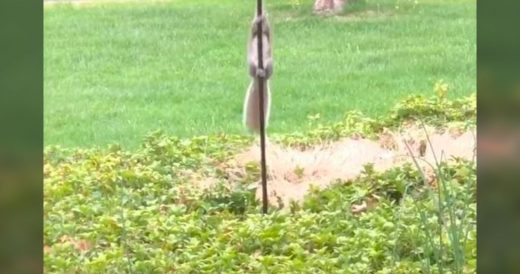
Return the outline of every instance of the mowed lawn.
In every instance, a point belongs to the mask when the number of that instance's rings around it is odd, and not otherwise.
[[[157,129],[182,137],[220,133],[248,134],[242,124],[242,109],[245,90],[249,82],[245,60],[246,40],[255,6],[254,1],[224,0],[177,0],[154,2],[94,2],[78,5],[49,5],[45,7],[44,47],[45,144],[69,147],[85,147],[118,143],[128,148],[136,147],[146,134]],[[280,133],[304,130],[308,127],[308,115],[319,114],[323,122],[340,120],[347,111],[359,110],[371,116],[382,115],[399,100],[410,94],[433,95],[432,86],[441,79],[450,85],[450,98],[468,95],[476,90],[476,0],[369,0],[357,4],[338,16],[323,18],[312,14],[312,0],[278,0],[266,2],[274,32],[275,71],[272,80],[273,102],[269,133]]]

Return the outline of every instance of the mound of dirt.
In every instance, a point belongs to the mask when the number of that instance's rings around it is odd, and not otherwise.
[[[436,131],[431,128],[425,130],[418,127],[414,127],[398,132],[384,131],[377,140],[346,138],[332,143],[324,144],[305,150],[284,147],[267,141],[268,189],[271,203],[278,205],[279,200],[286,206],[292,200],[301,201],[312,185],[319,188],[325,188],[338,179],[346,180],[355,178],[360,175],[366,164],[372,163],[376,171],[383,171],[413,160],[410,152],[416,157],[426,173],[432,174],[432,170],[427,163],[435,165],[435,158],[439,161],[449,161],[455,157],[471,160],[476,158],[476,135],[474,131],[461,132],[454,130]],[[246,165],[252,161],[258,162],[260,158],[259,145],[254,145],[236,156],[233,160],[234,165],[244,171]],[[257,199],[261,198],[261,187],[257,187]]]

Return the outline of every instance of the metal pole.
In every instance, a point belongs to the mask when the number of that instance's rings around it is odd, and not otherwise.
[[[264,77],[258,77],[257,79],[259,87],[259,101],[260,121],[261,161],[261,169],[262,191],[262,213],[266,215],[268,208],[267,183],[266,161],[265,134],[264,100],[265,88],[265,81]],[[258,68],[264,70],[263,61],[263,35],[262,26],[261,22],[258,22],[258,30],[257,34],[258,38]],[[259,16],[263,14],[262,7],[262,0],[257,0],[257,15]]]

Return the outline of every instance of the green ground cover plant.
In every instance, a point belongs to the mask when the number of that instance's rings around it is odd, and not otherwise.
[[[433,164],[435,172],[434,180],[429,179],[411,163],[382,172],[375,172],[369,164],[356,179],[347,181],[339,180],[326,190],[312,190],[301,203],[293,203],[282,209],[272,206],[268,215],[262,215],[250,185],[259,179],[258,166],[248,166],[246,175],[231,182],[221,164],[254,141],[250,137],[222,134],[185,138],[154,132],[146,137],[136,150],[126,150],[116,145],[89,149],[48,146],[45,151],[44,218],[45,269],[50,273],[476,273],[476,163],[456,158],[451,163]],[[431,98],[413,97],[404,99],[391,113],[407,115],[386,115],[385,126],[397,126],[407,119],[419,119],[435,125],[445,121],[464,123],[476,118],[474,97],[449,101],[441,93]],[[375,120],[360,115],[359,122],[321,125],[322,130],[334,131],[343,126],[342,135],[356,134],[359,127],[369,129],[364,132],[369,136],[380,128],[372,126]],[[216,179],[219,183],[210,188],[200,188],[189,174],[193,173]],[[303,134],[311,142],[325,140],[332,135]],[[371,205],[365,210],[356,210],[363,202]]]
[[[127,148],[138,148],[141,139],[152,130],[163,129],[167,134],[185,137],[222,133],[231,134],[245,134],[241,121],[244,94],[249,80],[246,73],[245,48],[248,29],[255,5],[246,1],[222,0],[218,1],[206,0],[129,1],[115,3],[93,0],[85,4],[54,4],[45,7],[44,40],[45,144],[72,147],[85,147],[118,143]],[[275,72],[272,80],[273,106],[269,132],[275,134],[287,134],[307,131],[312,128],[307,122],[307,116],[319,114],[324,121],[340,121],[346,111],[360,111],[372,117],[381,116],[406,95],[428,95],[432,85],[442,78],[451,85],[450,99],[468,96],[475,90],[476,10],[475,0],[372,0],[360,1],[338,16],[324,17],[312,14],[312,0],[266,1],[274,28]]]

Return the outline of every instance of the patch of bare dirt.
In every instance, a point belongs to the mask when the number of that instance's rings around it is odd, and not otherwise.
[[[92,248],[92,244],[89,242],[85,240],[76,239],[76,238],[66,235],[65,235],[60,238],[59,242],[62,243],[67,243],[72,245],[77,251],[81,251],[84,252],[89,250]],[[48,246],[44,246],[44,252],[47,253],[52,252],[52,247]]]
[[[291,200],[301,201],[312,185],[319,188],[325,188],[338,179],[344,180],[353,179],[360,175],[366,164],[372,163],[375,170],[382,171],[413,161],[408,148],[419,161],[426,174],[432,176],[432,169],[427,163],[435,165],[435,158],[439,161],[449,161],[455,157],[471,160],[475,158],[476,135],[474,131],[445,130],[441,133],[430,128],[426,129],[428,136],[423,128],[415,127],[399,132],[384,131],[378,140],[358,139],[346,138],[336,142],[321,145],[305,150],[284,147],[271,142],[267,142],[268,187],[271,203],[276,204],[280,201],[287,206]],[[241,168],[245,175],[244,166],[253,161],[259,162],[260,154],[258,145],[254,145],[236,156],[233,160],[234,165]],[[257,186],[257,198],[261,198],[261,188]]]

